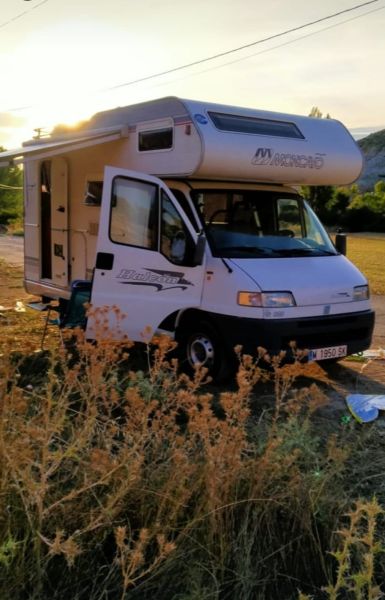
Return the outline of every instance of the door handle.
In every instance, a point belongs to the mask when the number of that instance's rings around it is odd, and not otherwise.
[[[114,256],[112,253],[98,252],[97,254],[96,261],[96,265],[95,265],[97,269],[108,270],[112,270],[114,261]]]

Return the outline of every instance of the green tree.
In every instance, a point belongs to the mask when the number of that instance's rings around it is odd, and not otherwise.
[[[321,110],[317,106],[313,106],[309,114],[310,117],[317,118],[323,118],[323,114]],[[330,119],[331,117],[329,113],[327,113],[324,118]]]
[[[23,204],[23,172],[21,168],[17,166],[9,166],[11,167],[0,168],[0,225],[7,226],[13,223],[17,223],[22,220]],[[4,151],[4,148],[0,147],[0,151]]]
[[[309,203],[313,209],[317,214],[321,220],[328,224],[329,221],[329,211],[327,207],[332,199],[334,190],[333,186],[302,186],[301,188],[302,194]]]
[[[385,182],[379,180],[375,185],[373,191],[366,192],[362,194],[358,192],[354,195],[347,209],[347,213],[346,217],[348,226],[354,231],[385,231]]]
[[[351,188],[341,187],[333,188],[332,197],[327,201],[325,209],[326,211],[326,217],[325,222],[329,224],[340,225],[344,225],[346,221],[346,212],[349,206],[352,196],[353,192]]]

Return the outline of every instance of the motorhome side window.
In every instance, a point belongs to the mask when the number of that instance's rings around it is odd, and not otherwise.
[[[162,128],[162,129],[142,131],[138,132],[138,143],[139,151],[144,152],[142,151],[164,150],[172,148],[173,142],[173,128]]]
[[[111,207],[110,232],[110,239],[114,242],[123,244],[132,245],[153,250],[157,249],[157,204],[158,190],[157,186],[149,183],[128,179],[122,177],[118,177],[114,179]]]
[[[87,181],[85,193],[84,202],[87,206],[99,206],[101,205],[103,186],[103,181]]]

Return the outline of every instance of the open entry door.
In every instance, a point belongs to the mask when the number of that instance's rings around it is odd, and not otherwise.
[[[67,287],[68,281],[68,167],[65,159],[61,157],[56,157],[49,161],[44,161],[41,166],[41,236],[42,258],[42,278],[50,280],[56,285],[62,287]]]

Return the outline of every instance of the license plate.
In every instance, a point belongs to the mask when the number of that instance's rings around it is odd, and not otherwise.
[[[343,345],[339,346],[328,347],[315,349],[310,350],[308,356],[309,361],[318,361],[330,359],[335,359],[343,357],[347,355],[347,345]]]

